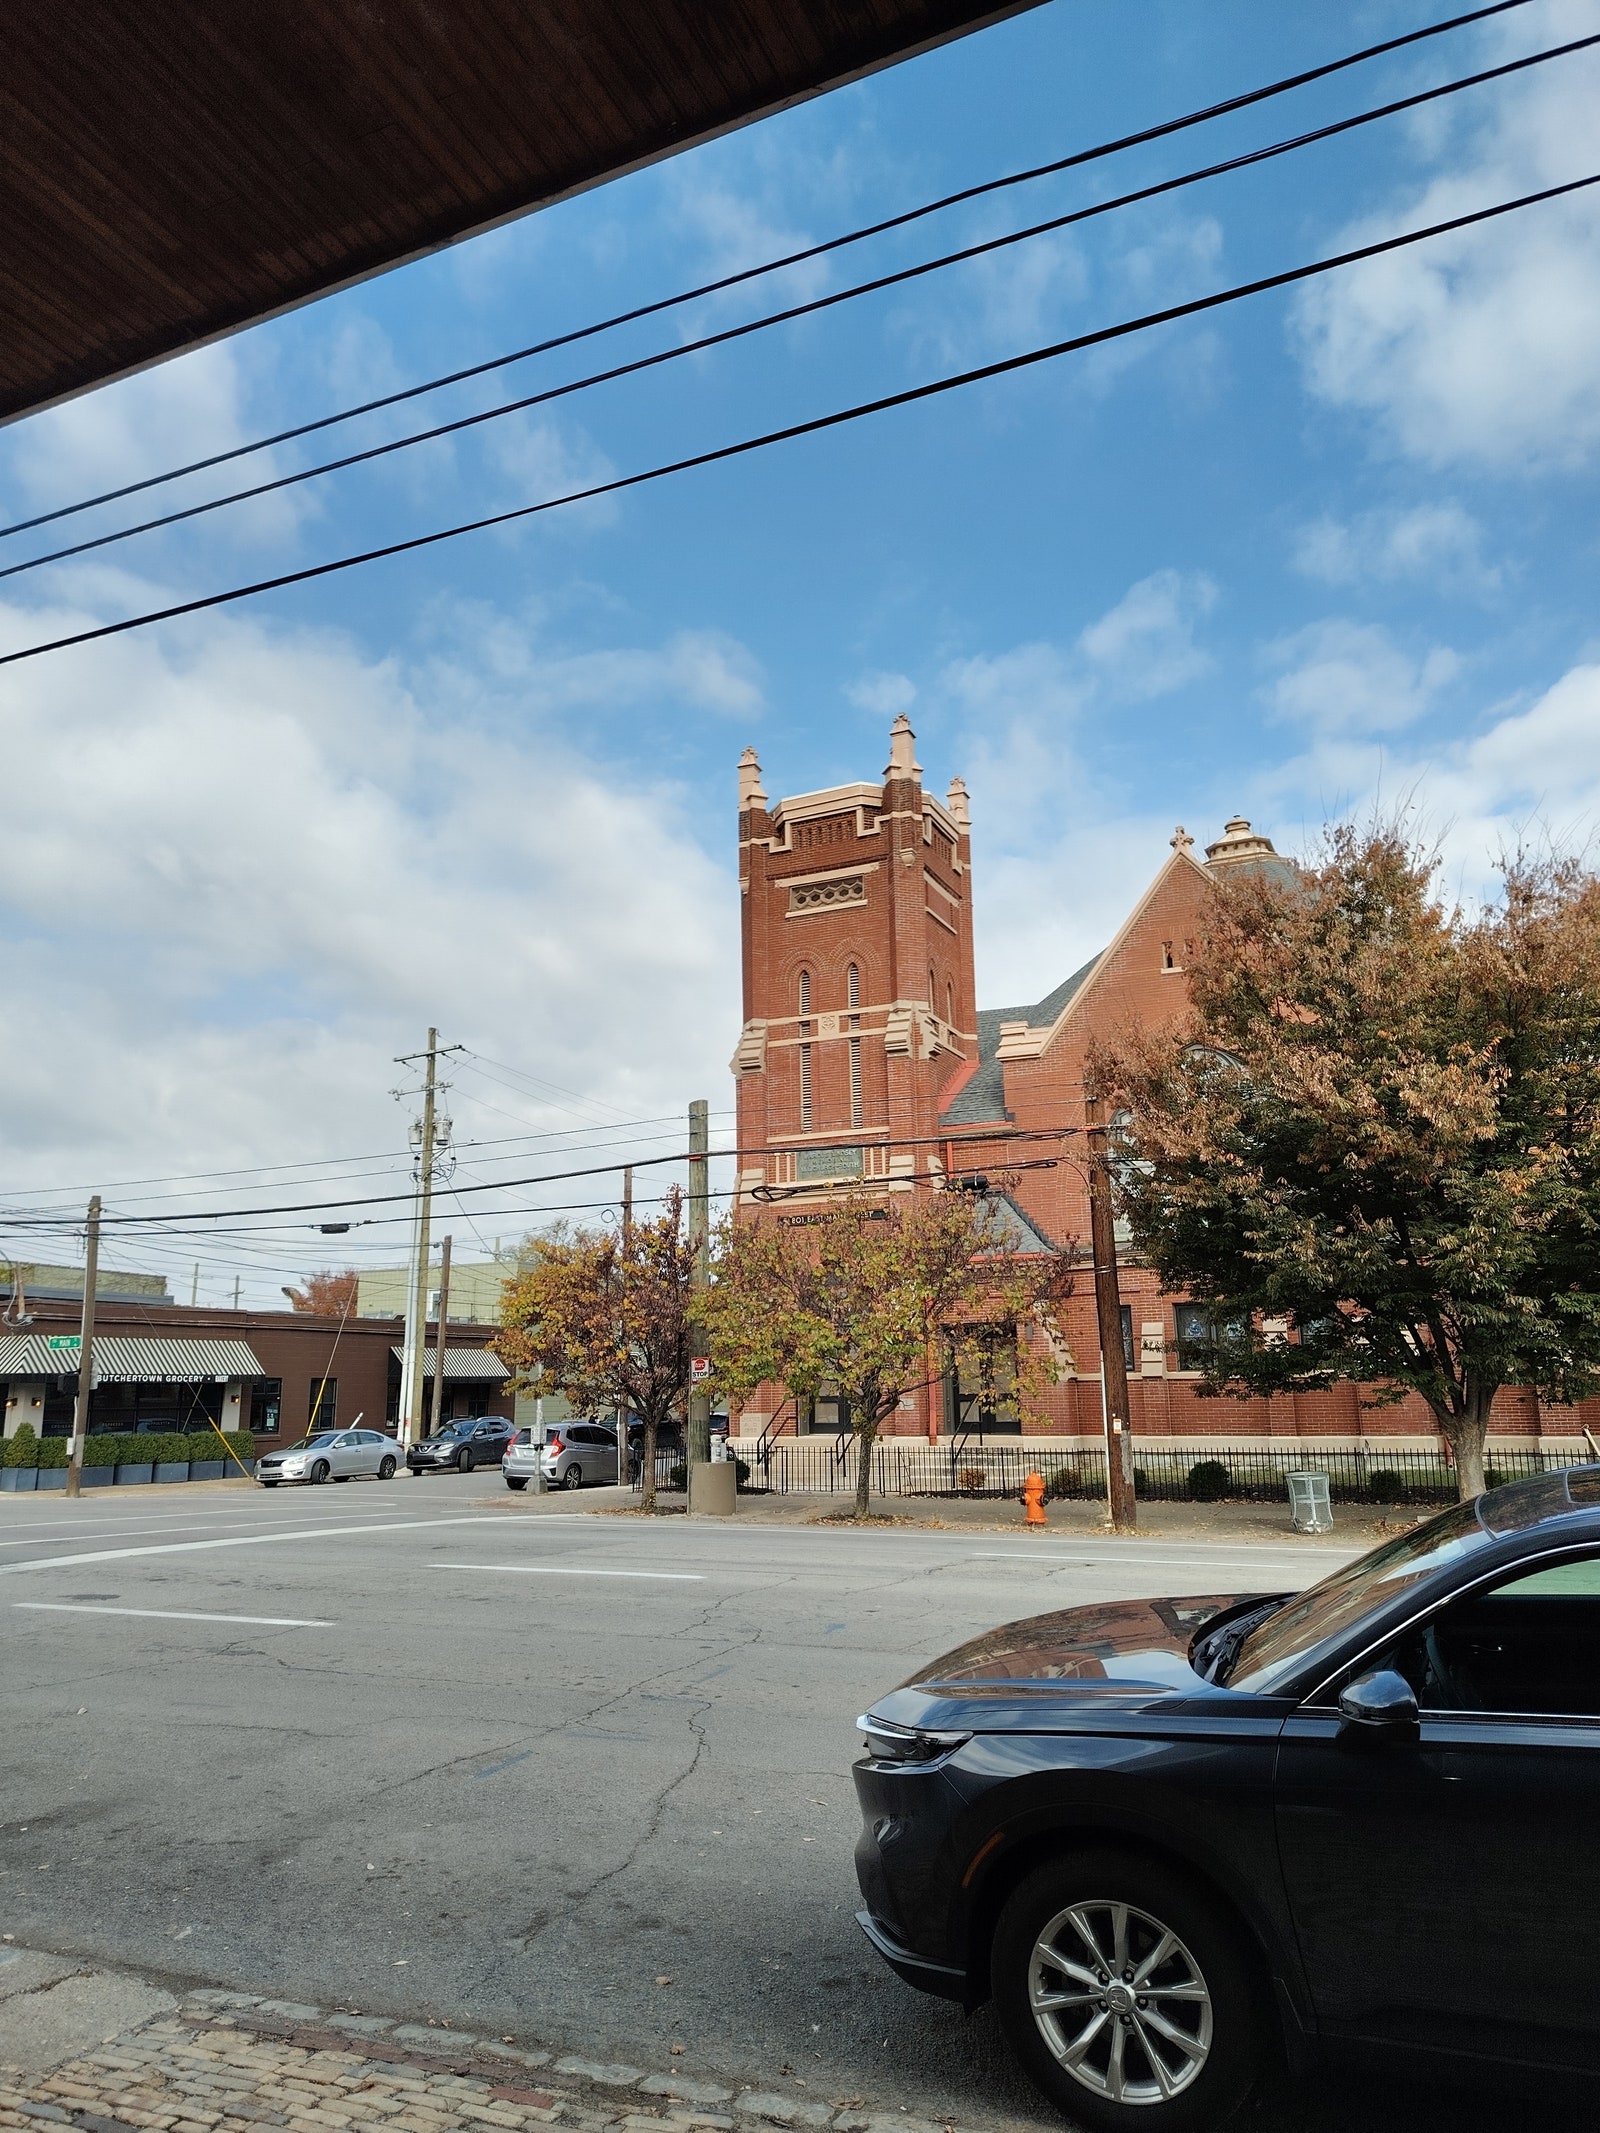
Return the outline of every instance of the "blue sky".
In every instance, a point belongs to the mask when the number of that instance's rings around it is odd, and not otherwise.
[[[1295,850],[1335,813],[1409,802],[1444,846],[1450,884],[1470,895],[1519,833],[1588,838],[1600,789],[1594,458],[1600,435],[1600,212],[1593,196],[639,492],[7,671],[0,692],[9,805],[0,888],[10,1009],[0,1150],[13,1189],[330,1158],[395,1145],[392,1064],[432,1020],[517,1077],[463,1071],[456,1102],[465,1139],[667,1114],[702,1092],[722,1108],[738,1019],[732,765],[753,740],[773,794],[880,772],[893,713],[910,710],[930,784],[966,776],[974,815],[981,999],[1037,998],[1107,937],[1183,822],[1204,842],[1237,810]],[[671,292],[935,195],[1197,106],[1445,13],[1416,3],[1290,10],[1258,0],[1057,0],[1011,22],[0,434],[0,506],[8,518]],[[1586,54],[1247,172],[414,453],[0,586],[0,637],[11,645],[653,464],[1588,171],[1600,62]],[[1600,26],[1597,0],[1546,0],[1185,136],[992,200],[591,345],[633,354],[1046,215]],[[574,350],[412,404],[441,420],[594,367]],[[357,443],[399,433],[393,413],[334,434]]]

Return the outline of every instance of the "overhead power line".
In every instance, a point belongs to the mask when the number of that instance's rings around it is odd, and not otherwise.
[[[541,341],[225,450],[0,528],[0,538],[31,529],[335,426],[716,294],[909,225],[949,208],[1097,161],[1239,111],[1353,67],[1527,5],[1529,0],[1495,0],[1490,4],[1396,36],[1186,114],[1015,173],[962,188],[921,205],[820,242]]]
[[[1599,32],[1411,94],[1284,139],[1031,224],[713,332],[470,414],[52,550],[0,569],[0,581],[21,575],[340,471],[346,470],[630,377],[994,253],[1224,175],[1240,172],[1393,116],[1600,44]]]
[[[939,379],[534,503],[513,508],[178,603],[0,655],[2,667],[327,576],[477,532],[527,519],[573,504],[624,491],[838,427],[1230,304],[1576,193],[1600,183],[1598,172],[1270,275]]]
[[[296,1203],[237,1209],[188,1210],[170,1215],[107,1215],[106,1224],[126,1228],[238,1220],[266,1215],[328,1213],[414,1201],[416,1190],[309,1203]],[[696,1151],[681,1148],[662,1155],[618,1157],[604,1164],[478,1184],[452,1184],[450,1191],[457,1197],[517,1189],[601,1175],[615,1175],[630,1164],[636,1169],[688,1162]],[[1080,1129],[1073,1125],[1018,1130],[1003,1135],[1004,1145],[1076,1137]],[[929,1136],[888,1138],[871,1142],[875,1148],[943,1147],[966,1137],[947,1133]],[[730,1147],[710,1149],[710,1157],[723,1159],[771,1152],[765,1144],[758,1148]],[[37,1219],[0,1208],[0,1223],[45,1227]],[[75,1220],[64,1215],[57,1219],[63,1227]]]

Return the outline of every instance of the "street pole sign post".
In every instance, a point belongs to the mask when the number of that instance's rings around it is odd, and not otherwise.
[[[1097,1093],[1085,1097],[1092,1246],[1101,1363],[1106,1447],[1108,1506],[1113,1530],[1119,1533],[1136,1530],[1136,1508],[1126,1366],[1123,1346],[1120,1296],[1108,1143],[1102,1100]]]
[[[49,1346],[68,1352],[75,1346],[78,1351],[78,1384],[65,1488],[67,1496],[79,1496],[92,1383],[92,1352],[97,1284],[101,1199],[98,1193],[91,1198],[88,1210],[84,1289],[80,1336],[49,1336]]]

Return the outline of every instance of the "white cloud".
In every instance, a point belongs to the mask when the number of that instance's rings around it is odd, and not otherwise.
[[[1294,329],[1311,389],[1326,402],[1368,412],[1401,450],[1435,465],[1468,460],[1526,472],[1535,465],[1580,465],[1600,442],[1600,195],[1591,190],[1338,272],[1307,286],[1294,311]],[[1588,51],[1503,82],[1417,130],[1414,139],[1436,171],[1330,241],[1334,250],[1448,218],[1590,172],[1595,111],[1600,104],[1600,53]],[[1547,0],[1483,33],[1491,55],[1508,55],[1600,29],[1600,0]]]
[[[1211,660],[1194,642],[1195,627],[1213,608],[1217,595],[1215,583],[1202,573],[1182,573],[1167,568],[1136,583],[1112,609],[1081,633],[1078,647],[1112,695],[1127,700],[1144,700],[1175,691],[1207,669]]]
[[[737,1015],[737,896],[691,835],[688,801],[673,788],[619,772],[561,741],[544,712],[554,705],[642,703],[654,695],[748,711],[756,683],[740,647],[691,633],[605,664],[528,649],[514,676],[454,653],[423,667],[365,659],[341,639],[212,618],[177,633],[126,639],[11,669],[0,725],[8,804],[0,900],[9,1041],[0,1060],[10,1186],[217,1169],[395,1145],[392,1055],[414,1048],[430,1021],[454,1038],[635,1117],[679,1110],[688,1095],[719,1090]],[[27,641],[92,617],[0,609],[0,641]],[[537,1099],[493,1098],[537,1127],[572,1123]],[[460,1097],[458,1130],[506,1133],[507,1123],[473,1113]]]
[[[1502,569],[1483,560],[1483,527],[1460,504],[1449,500],[1440,503],[1368,512],[1346,521],[1325,516],[1302,527],[1295,539],[1293,565],[1303,575],[1326,584],[1348,587],[1365,581],[1418,583],[1439,591],[1462,591],[1481,596],[1500,590],[1504,576]]]
[[[583,491],[616,478],[617,467],[580,426],[521,411],[476,432],[486,458],[506,480],[512,505],[538,502]],[[590,532],[615,523],[620,505],[615,495],[597,497],[552,511],[532,523],[557,531],[575,528]]]
[[[234,448],[271,426],[248,414],[249,389],[239,343],[227,342],[204,348],[63,404],[16,426],[1,449],[0,475],[34,510],[71,502]],[[206,538],[260,547],[287,541],[317,503],[298,487],[207,515],[201,522]],[[262,453],[146,493],[123,506],[121,524],[163,513],[290,471],[283,453]],[[106,530],[102,520],[87,515],[50,528],[51,545]]]
[[[917,696],[916,686],[907,675],[895,672],[868,672],[845,685],[844,695],[856,707],[877,717],[885,717],[891,720],[901,712],[909,710]]]
[[[1283,669],[1267,691],[1267,700],[1280,719],[1306,726],[1330,738],[1399,729],[1418,719],[1461,671],[1460,657],[1446,647],[1434,647],[1419,657],[1407,652],[1383,627],[1336,618],[1310,626],[1268,647],[1268,661]]]

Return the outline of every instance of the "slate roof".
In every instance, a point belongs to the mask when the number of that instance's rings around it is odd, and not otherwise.
[[[978,1011],[979,1064],[976,1071],[964,1084],[941,1114],[941,1124],[951,1125],[1005,1121],[1003,1066],[996,1055],[1003,1022],[1025,1021],[1032,1027],[1050,1027],[1087,979],[1100,959],[1097,954],[1036,1004]]]
[[[1057,1248],[1022,1209],[1008,1192],[994,1195],[991,1203],[1004,1244],[1011,1250],[1023,1254],[1053,1254]]]

